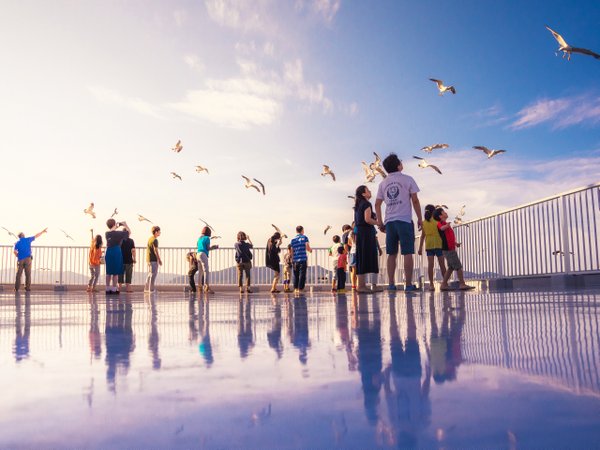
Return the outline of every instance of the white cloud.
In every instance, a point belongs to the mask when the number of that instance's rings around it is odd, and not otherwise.
[[[183,10],[175,10],[173,13],[173,17],[175,22],[178,27],[182,27],[187,20],[188,16],[188,15],[187,11]]]
[[[324,111],[327,112],[331,111],[333,107],[333,102],[324,95],[324,87],[322,83],[311,84],[304,81],[303,65],[301,59],[295,59],[297,60],[285,64],[284,69],[283,77],[287,85],[298,99],[306,101],[310,104],[317,104],[322,106]]]
[[[238,129],[246,129],[256,126],[263,126],[272,124],[281,114],[282,106],[276,95],[273,87],[259,81],[251,79],[232,79],[230,80],[212,80],[207,83],[207,89],[194,90],[188,91],[182,101],[170,104],[168,107],[200,119],[209,121],[221,126]]]
[[[186,64],[192,69],[200,73],[204,72],[205,67],[200,60],[196,55],[190,55],[192,54],[188,55],[185,55],[183,59]]]
[[[520,129],[532,127],[547,122],[552,122],[554,128],[563,128],[575,125],[584,124],[596,124],[600,122],[600,96],[581,95],[574,97],[566,97],[555,99],[545,99],[539,100],[523,109],[517,113],[517,119],[509,127],[513,129]]]
[[[306,9],[315,16],[329,24],[333,21],[341,5],[341,0],[296,0],[295,5],[295,10],[300,12]]]
[[[462,204],[468,204],[466,219],[470,220],[511,208],[552,195],[598,181],[600,170],[600,151],[591,151],[585,156],[556,159],[552,161],[532,160],[526,162],[517,160],[508,153],[497,156],[489,160],[482,154],[471,149],[442,151],[427,157],[427,161],[440,167],[444,175],[440,175],[429,169],[418,169],[416,160],[408,159],[404,161],[405,172],[415,178],[421,190],[419,195],[422,206],[428,203],[449,205],[451,215],[456,213]]]
[[[206,0],[205,5],[210,18],[217,23],[223,26],[247,31],[252,30],[263,30],[269,27],[267,17],[268,7],[272,2],[269,0]]]
[[[113,90],[98,86],[89,86],[88,89],[93,96],[99,101],[103,103],[116,105],[134,110],[140,113],[158,118],[162,118],[159,108],[141,99],[132,97],[126,97]]]

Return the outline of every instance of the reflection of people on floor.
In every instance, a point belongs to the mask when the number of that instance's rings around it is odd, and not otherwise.
[[[371,425],[376,425],[379,419],[377,410],[379,402],[379,394],[382,384],[382,357],[381,334],[381,320],[378,302],[376,298],[354,293],[353,297],[356,328],[355,332],[357,340],[358,368],[360,372],[364,399],[364,408],[367,419]],[[369,309],[369,299],[372,303],[372,310]]]
[[[209,316],[209,300],[206,298],[198,300],[198,327],[201,338],[199,346],[199,353],[203,356],[207,367],[210,367],[214,361],[209,328],[210,323]]]
[[[246,358],[251,350],[254,346],[253,332],[252,329],[251,306],[251,300],[240,299],[238,309],[238,346],[240,351],[240,355],[242,359]]]
[[[462,332],[466,317],[463,292],[457,293],[458,306],[453,307],[450,293],[445,292],[443,295],[443,316],[441,329],[438,329],[436,321],[433,299],[430,306],[431,314],[431,363],[434,381],[439,384],[456,379],[458,366],[463,362],[461,342]]]
[[[190,343],[196,343],[198,339],[199,334],[198,333],[198,328],[196,323],[197,319],[195,305],[196,307],[196,300],[192,297],[189,301],[189,339],[188,337]]]
[[[13,353],[16,361],[18,362],[29,357],[29,343],[31,319],[30,312],[31,314],[31,305],[29,296],[25,296],[25,308],[23,313],[22,300],[20,296],[15,296],[15,310],[16,314],[15,319],[15,333],[16,331]]]
[[[353,345],[352,338],[349,327],[347,300],[346,295],[341,294],[336,298],[336,326],[343,349],[345,349],[348,361],[348,369],[351,371],[357,371],[358,361],[353,351]]]
[[[151,316],[150,331],[148,338],[148,347],[151,354],[152,360],[152,365],[154,370],[159,370],[161,367],[161,360],[159,352],[159,336],[157,324],[157,307],[155,299],[151,298],[150,301]]]
[[[90,318],[89,339],[90,353],[95,359],[99,359],[101,355],[102,351],[102,340],[100,331],[99,326],[99,308],[95,296],[90,297]]]
[[[267,339],[270,347],[276,352],[278,359],[281,359],[283,352],[283,345],[281,340],[282,328],[282,318],[281,305],[274,295],[273,298],[273,317],[271,321],[271,327],[267,334]]]
[[[418,447],[418,433],[421,428],[429,423],[431,412],[431,407],[429,399],[431,372],[427,364],[424,380],[421,382],[422,368],[421,357],[413,304],[416,299],[401,298],[406,308],[406,339],[402,342],[398,321],[398,314],[396,309],[397,299],[392,299],[390,303],[390,336],[391,364],[386,368],[384,389],[390,425],[392,442],[400,448],[411,448]]]
[[[133,310],[130,302],[117,299],[107,299],[106,304],[106,322],[105,331],[106,351],[107,379],[109,389],[114,392],[116,391],[116,375],[118,370],[120,375],[127,375],[130,363],[130,353],[134,351],[135,347],[135,340],[132,327],[132,316]]]
[[[293,325],[290,321],[290,338],[292,345],[299,350],[299,361],[306,366],[308,358],[308,350],[311,346],[309,337],[307,303],[306,297],[302,296],[293,299]],[[288,313],[292,311],[289,307],[288,309]]]

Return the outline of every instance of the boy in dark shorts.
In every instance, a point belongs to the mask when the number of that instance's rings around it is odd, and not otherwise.
[[[447,269],[442,282],[440,286],[440,290],[445,291],[449,290],[448,282],[454,270],[457,271],[459,282],[459,290],[469,290],[475,288],[466,284],[463,275],[462,264],[455,249],[461,244],[456,242],[455,234],[450,224],[446,222],[448,215],[442,208],[437,208],[433,214],[433,218],[438,222],[437,226],[442,240],[442,250],[447,263]]]

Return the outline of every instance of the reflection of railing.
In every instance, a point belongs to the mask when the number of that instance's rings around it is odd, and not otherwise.
[[[34,261],[31,280],[35,284],[45,284],[65,286],[86,284],[89,278],[88,247],[32,246]],[[160,268],[157,282],[159,286],[187,286],[188,263],[185,257],[192,248],[176,247],[160,248],[163,264]],[[237,274],[235,264],[235,250],[231,248],[219,248],[210,252],[211,285],[226,285],[237,284]],[[315,248],[308,258],[307,282],[309,285],[324,284],[331,278],[331,259],[326,248]],[[254,285],[269,285],[273,278],[273,271],[265,267],[265,248],[254,248],[253,255],[252,281]],[[0,284],[14,284],[16,264],[12,246],[0,246]],[[145,248],[137,248],[137,261],[134,267],[133,284],[138,285],[144,284],[147,273],[147,264],[145,260]],[[284,251],[282,248],[282,261]]]
[[[600,182],[584,187],[543,199],[489,216],[470,221],[454,227],[457,240],[462,244],[458,251],[463,264],[465,278],[486,279],[594,272],[600,271]],[[426,272],[426,259],[416,256],[415,261],[414,279]],[[403,280],[402,262],[399,260],[396,279]],[[385,273],[385,254],[380,265]]]

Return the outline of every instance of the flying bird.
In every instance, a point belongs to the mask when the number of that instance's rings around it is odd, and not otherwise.
[[[493,157],[498,154],[506,152],[506,150],[498,149],[500,150],[491,150],[484,146],[473,146],[474,149],[480,150],[484,152],[487,155],[488,159]]]
[[[428,153],[430,153],[434,150],[439,149],[445,149],[449,147],[449,145],[445,143],[437,143],[432,145],[423,147],[420,149]]]
[[[328,165],[323,165],[323,171],[321,174],[321,176],[325,176],[329,175],[332,177],[333,181],[336,181],[336,178],[334,172],[333,173]]]
[[[245,181],[245,185],[244,185],[247,189],[252,188],[256,189],[258,191],[257,192],[261,193],[262,192],[264,196],[265,194],[265,188],[263,183],[258,180],[254,178],[251,180],[247,177],[242,175],[242,177]],[[253,183],[251,182],[254,181],[260,185],[260,187]]]
[[[356,197],[351,195],[346,196],[350,199],[354,200],[355,202],[356,198]]]
[[[454,224],[458,225],[462,225],[463,223],[463,221],[461,217],[460,216],[456,216],[453,222]],[[470,228],[469,224],[463,224],[468,228]]]
[[[145,221],[151,223],[151,224],[154,223],[140,214],[138,212],[137,217],[138,215],[138,220],[141,222]]]
[[[3,229],[11,236],[17,239],[18,239],[18,236],[11,232],[11,231],[4,227],[1,228]]]
[[[288,238],[288,236],[279,229],[276,225],[272,224],[272,227],[280,234],[282,238]]]
[[[253,178],[253,182],[254,181],[260,185],[263,195],[266,195],[265,188],[264,184],[262,182],[255,178]]]
[[[196,167],[196,172],[199,173],[203,172],[204,170],[208,175],[209,173],[209,172],[207,168],[199,165],[198,165],[194,167]]]
[[[448,209],[448,206],[443,204],[439,205],[436,205],[435,207],[436,209],[441,208]]]
[[[332,228],[331,225],[327,225],[325,229],[324,230],[324,235],[326,235],[328,231]]]
[[[180,179],[178,180],[182,181],[182,177],[176,173],[174,172],[170,172],[171,176],[172,174],[173,179]]]
[[[370,169],[374,172],[378,173],[384,178],[388,177],[387,176],[386,172],[383,170],[381,162],[381,158],[379,156],[376,152],[373,152],[373,153],[375,157],[375,161],[369,165]]]
[[[552,255],[555,256],[561,255],[562,257],[565,254],[564,251],[560,250],[556,250],[552,252]],[[568,252],[572,255],[574,255],[574,252],[570,251],[572,252]]]
[[[373,182],[376,177],[376,174],[366,162],[362,161],[363,171],[364,169],[365,174],[365,178],[367,182]]]
[[[205,224],[208,228],[214,232],[216,230],[213,227],[201,218],[198,219]]]
[[[465,214],[465,209],[466,205],[463,205],[460,210],[458,214],[459,216],[463,217]]]
[[[441,95],[442,97],[445,92],[449,91],[453,94],[456,94],[456,89],[452,86],[446,86],[444,85],[442,80],[430,78],[430,80],[436,83],[439,93],[440,97]]]
[[[65,237],[74,241],[74,239],[65,231],[61,229],[59,230],[62,232],[64,232],[62,233],[66,236]]]
[[[210,238],[211,240],[216,239],[221,239],[221,236],[211,236]]]
[[[441,170],[436,166],[428,163],[424,158],[413,156],[413,158],[420,160],[419,165],[417,165],[421,168],[425,168],[429,167],[431,168],[440,174],[442,174]]]
[[[181,143],[181,140],[178,140],[174,147],[172,147],[172,150],[177,153],[182,152],[180,151],[184,148],[183,147]]]
[[[84,213],[89,215],[93,217],[95,220],[96,216],[96,215],[94,211],[94,203],[92,202],[87,208],[83,210]]]
[[[117,215],[118,215],[118,211],[117,208],[114,208],[114,210],[110,217],[111,218],[112,218]]]
[[[566,42],[562,36],[550,28],[551,27],[545,26],[552,34],[558,43],[559,45],[557,52],[563,51],[563,59],[566,55],[569,61],[571,57],[571,53],[578,53],[591,56],[597,59],[600,59],[600,54],[594,52],[590,50],[584,48],[572,47]]]

